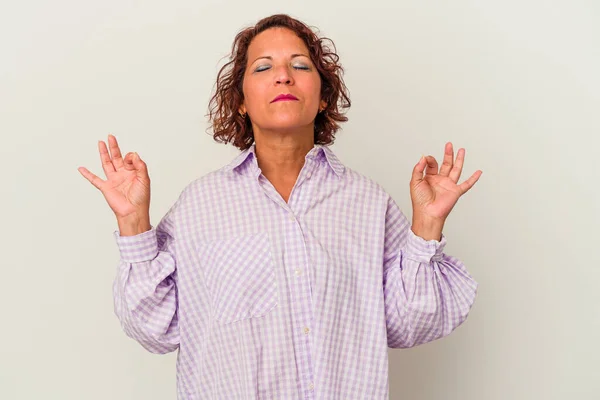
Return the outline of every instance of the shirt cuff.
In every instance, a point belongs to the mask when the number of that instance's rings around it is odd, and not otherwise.
[[[405,257],[418,262],[425,263],[429,263],[432,261],[441,261],[443,257],[443,250],[447,241],[445,236],[442,232],[440,241],[434,240],[426,240],[414,234],[411,228],[408,229],[408,234],[405,253]]]
[[[121,236],[119,230],[114,231],[113,234],[120,252],[120,256],[123,261],[133,263],[138,262],[149,261],[155,258],[158,253],[158,246],[156,228],[152,225],[150,230],[133,236]]]

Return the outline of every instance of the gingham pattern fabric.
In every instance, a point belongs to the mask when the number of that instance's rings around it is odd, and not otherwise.
[[[408,348],[446,336],[466,319],[476,296],[477,284],[459,260],[442,252],[447,239],[425,241],[411,232],[410,223],[387,192],[378,184],[343,165],[328,146],[316,145],[309,151],[287,204],[258,168],[254,146],[242,152],[229,164],[190,183],[155,228],[135,236],[121,237],[118,231],[113,232],[121,255],[113,288],[115,312],[125,333],[153,353],[177,352],[177,394],[179,399],[388,399],[388,348]]]

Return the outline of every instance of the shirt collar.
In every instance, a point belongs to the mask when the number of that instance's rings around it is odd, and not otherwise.
[[[316,160],[320,162],[325,161],[328,166],[332,169],[337,176],[341,178],[345,170],[345,166],[340,161],[334,153],[328,146],[316,144],[307,154],[305,158]],[[240,173],[247,170],[254,172],[258,175],[259,171],[258,164],[256,160],[255,143],[253,143],[248,149],[244,150],[227,165],[225,166],[225,170],[232,171]]]

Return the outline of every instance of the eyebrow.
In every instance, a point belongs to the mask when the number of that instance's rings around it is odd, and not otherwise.
[[[253,63],[257,61],[258,60],[263,58],[267,59],[272,60],[272,57],[270,56],[262,56],[257,58],[249,65],[255,64]],[[298,53],[290,55],[292,56],[290,57],[293,58],[301,56],[305,57],[310,58],[310,57],[304,54]]]

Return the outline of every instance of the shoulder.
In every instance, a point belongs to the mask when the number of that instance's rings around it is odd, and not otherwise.
[[[390,195],[382,185],[375,179],[346,166],[344,177],[344,181],[354,190],[358,190],[368,196],[387,201]]]

